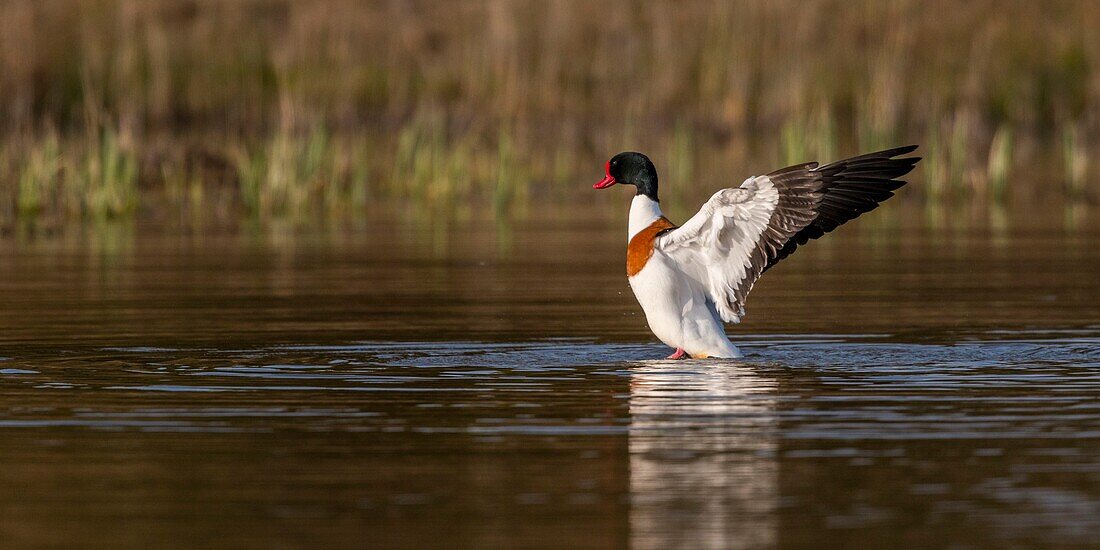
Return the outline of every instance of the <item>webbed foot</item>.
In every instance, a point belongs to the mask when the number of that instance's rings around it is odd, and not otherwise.
[[[674,353],[667,357],[666,359],[675,360],[684,359],[690,356],[681,348],[677,348]]]

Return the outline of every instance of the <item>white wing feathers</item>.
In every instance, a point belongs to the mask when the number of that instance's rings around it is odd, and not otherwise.
[[[768,263],[792,236],[814,220],[816,207],[821,199],[821,177],[814,170],[818,165],[811,163],[792,167],[766,176],[758,176],[747,179],[739,187],[720,190],[707,201],[698,213],[683,225],[659,238],[655,246],[673,259],[684,274],[701,284],[722,319],[727,322],[739,322],[744,314],[746,296]]]

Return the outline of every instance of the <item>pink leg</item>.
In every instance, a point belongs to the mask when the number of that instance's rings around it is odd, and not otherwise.
[[[689,355],[681,348],[677,348],[674,353],[666,358],[667,359],[677,360],[686,358]]]

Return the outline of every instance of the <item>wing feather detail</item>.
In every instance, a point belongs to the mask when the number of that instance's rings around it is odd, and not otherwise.
[[[822,182],[822,199],[813,222],[794,234],[767,263],[765,271],[795,251],[798,246],[807,244],[810,240],[819,238],[860,215],[876,208],[881,202],[893,196],[895,191],[908,182],[896,179],[909,173],[921,159],[920,157],[899,157],[917,150],[915,144],[861,155],[836,162],[814,169],[820,174]]]
[[[703,285],[719,316],[726,322],[739,322],[744,314],[744,307],[748,294],[768,263],[796,233],[813,221],[816,207],[821,199],[821,179],[811,170],[818,165],[811,163],[744,180],[740,187],[720,190],[707,201],[699,212],[681,227],[666,234],[658,240],[657,247],[676,261],[683,272]]]
[[[747,296],[762,273],[792,253],[798,247],[875,208],[907,182],[895,179],[911,172],[920,157],[894,158],[914,151],[915,145],[866,154],[821,166],[816,163],[799,164],[745,180],[740,187],[723,189],[715,193],[692,218],[682,226],[658,237],[655,246],[674,260],[684,274],[702,285],[720,317],[727,322],[739,322],[744,315]]]

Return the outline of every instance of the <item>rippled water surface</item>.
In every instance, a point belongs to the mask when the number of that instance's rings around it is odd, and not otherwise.
[[[749,300],[747,321],[729,329],[747,357],[737,361],[663,361],[668,351],[650,336],[622,275],[624,229],[597,217],[539,214],[512,223],[379,221],[340,229],[187,232],[140,225],[74,234],[8,235],[0,243],[0,538],[6,546],[398,546],[735,547],[838,545],[991,547],[1096,544],[1100,533],[1100,255],[1094,223],[1018,216],[983,229],[898,210],[809,246],[765,275]]]

